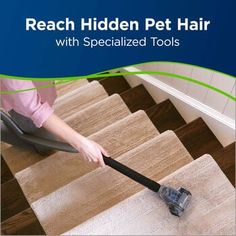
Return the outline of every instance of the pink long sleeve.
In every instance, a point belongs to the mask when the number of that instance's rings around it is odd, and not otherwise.
[[[36,90],[27,91],[13,94],[4,94],[1,96],[1,100],[3,108],[7,111],[13,109],[18,113],[27,117],[31,119],[37,127],[41,127],[43,124],[53,112],[52,106],[56,98],[56,91],[54,85],[53,87],[40,89]],[[7,91],[22,90],[30,88],[34,88],[35,86],[39,86],[51,84],[53,83],[48,81],[42,82],[34,82],[27,80],[1,79],[1,91]]]

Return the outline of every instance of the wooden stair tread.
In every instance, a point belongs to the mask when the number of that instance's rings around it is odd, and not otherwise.
[[[101,85],[96,81],[94,81],[75,90],[62,96],[57,99],[54,108],[55,106],[55,112],[60,118],[64,119],[85,108],[107,97],[109,97],[108,96],[102,85]]]
[[[81,134],[85,136],[88,136],[104,128],[129,115],[131,113],[119,95],[115,94],[108,97],[72,115],[65,120],[68,124]]]
[[[57,96],[60,97],[84,85],[88,84],[88,80],[84,79],[78,79],[80,80],[72,81],[62,84],[57,84],[56,87],[57,92]]]
[[[58,152],[53,155],[33,165],[28,168],[23,170],[15,175],[23,190],[25,195],[30,203],[31,203],[61,187],[93,170],[96,166],[93,164],[83,161],[79,153],[75,154],[60,152]],[[115,158],[145,142],[159,134],[154,126],[149,119],[144,111],[138,111],[90,136],[90,138],[103,146],[113,158]]]
[[[74,226],[83,222],[93,216],[125,199],[126,198],[143,189],[143,187],[130,179],[109,167],[102,169],[98,169],[72,182],[58,190],[33,203],[32,206],[45,230],[49,234],[59,234],[64,232]],[[157,181],[193,160],[174,133],[170,131],[168,131],[146,142],[134,149],[117,158],[119,161],[132,168]],[[63,222],[60,220],[62,215],[67,216],[63,218]],[[170,150],[170,146],[173,148]]]
[[[159,132],[163,132],[167,130],[175,130],[180,127],[186,124],[186,123],[180,114],[170,100],[169,99],[153,106],[146,110],[146,112],[149,117],[153,123],[159,131]]]
[[[143,85],[139,85],[126,91],[120,94],[122,98],[132,113],[133,112],[134,112],[141,109],[141,110],[145,110],[155,105],[156,103],[148,92]]]
[[[225,147],[213,154],[213,156],[215,160],[225,174],[232,184],[234,187],[235,185],[235,142]]]
[[[212,157],[206,155],[194,161],[161,180],[160,183],[170,186],[177,187],[182,186],[190,190],[193,196],[189,207],[181,218],[176,217],[170,214],[167,207],[157,196],[157,194],[145,189],[111,208],[94,217],[82,224],[69,231],[64,233],[64,235],[112,235],[117,235],[121,234],[128,235],[133,235],[137,234],[142,235],[235,235],[235,195],[233,187],[224,175]]]
[[[175,132],[188,151],[189,151],[193,158],[197,158],[205,154],[209,154],[211,155],[218,150],[222,149],[222,145],[221,144],[203,120],[202,118],[199,118],[175,130]]]
[[[45,235],[45,233],[43,229],[31,208],[27,208],[26,210],[22,211],[15,215],[9,218],[3,222],[1,224],[1,229],[4,235]]]
[[[1,155],[1,184],[2,184],[14,178],[14,177],[11,172],[7,164]]]
[[[99,82],[104,88],[108,94],[109,95],[113,95],[111,94],[117,93],[119,94],[125,91],[130,89],[131,88],[127,81],[126,80],[123,76],[116,76],[114,77],[110,77],[99,80]]]
[[[30,206],[29,205],[18,183],[16,179],[11,179],[13,180],[10,180],[1,185],[1,220],[3,221],[26,209]]]

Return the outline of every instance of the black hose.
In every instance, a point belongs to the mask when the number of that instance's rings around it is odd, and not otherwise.
[[[12,118],[2,111],[0,111],[1,118],[5,125],[12,129],[15,134],[20,138],[28,143],[40,145],[51,149],[73,153],[78,153],[78,150],[73,147],[67,143],[61,142],[55,140],[51,140],[29,134],[25,134],[20,128],[12,119]],[[105,164],[109,166],[137,182],[145,186],[155,192],[159,192],[160,185],[154,181],[146,177],[132,169],[109,157],[107,157],[103,155],[103,157]]]
[[[154,181],[141,174],[130,168],[111,158],[103,155],[104,160],[105,164],[109,166],[123,174],[137,182],[155,192],[158,192],[161,186],[161,185]]]

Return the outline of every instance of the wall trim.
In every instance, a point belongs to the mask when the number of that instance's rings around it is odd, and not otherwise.
[[[227,116],[204,104],[191,97],[180,91],[150,75],[146,74],[139,74],[135,76],[147,82],[156,87],[157,87],[168,94],[169,94],[183,102],[200,111],[210,117],[226,126],[235,131],[235,120],[234,120]],[[127,67],[123,70],[130,72],[136,72],[141,71],[141,70],[135,67]]]

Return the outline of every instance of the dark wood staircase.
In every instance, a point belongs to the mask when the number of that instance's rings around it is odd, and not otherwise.
[[[2,163],[1,170],[1,176],[2,180],[8,180],[1,184],[1,228],[2,234],[7,235],[45,235],[45,233],[37,218],[34,213],[24,195],[17,181],[9,171],[9,169],[3,158],[1,158]]]
[[[143,85],[139,85],[126,91],[121,94],[121,97],[124,101],[132,113],[138,110],[146,110],[156,104],[154,100],[148,92]]]
[[[117,76],[115,77],[103,78],[99,80],[99,83],[104,87],[108,94],[109,95],[111,95],[115,93],[120,94],[127,90],[131,88],[130,86],[123,76]]]
[[[14,178],[14,177],[5,161],[1,155],[1,184],[2,184]]]
[[[173,130],[182,143],[195,160],[206,153],[212,155],[224,173],[233,185],[235,185],[235,142],[224,148],[201,117],[189,123],[186,122],[170,100],[166,100],[158,104],[154,100],[142,84],[132,88],[131,88],[123,76],[117,76],[119,77],[92,79],[87,80],[89,81],[98,80],[109,95],[115,94],[115,93],[119,94],[131,112],[135,112],[139,110],[144,110],[154,125],[160,133],[162,133],[168,130]],[[45,233],[37,218],[32,210],[23,193],[17,181],[12,174],[6,162],[1,157],[1,218],[2,234],[10,235],[14,235],[18,234],[23,235],[41,235]]]
[[[235,142],[225,147],[220,149],[211,155],[214,157],[214,159],[221,168],[222,170],[233,185],[235,186]]]

